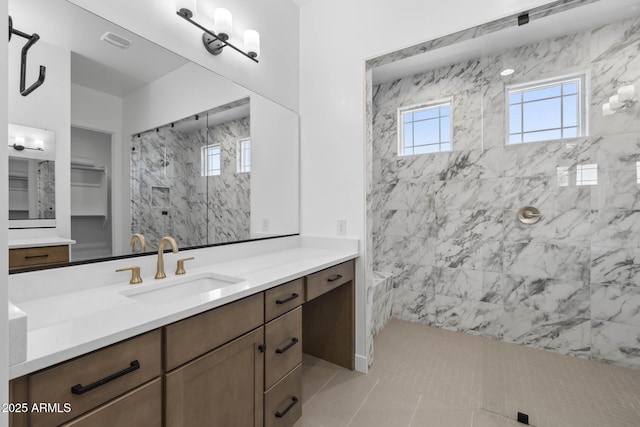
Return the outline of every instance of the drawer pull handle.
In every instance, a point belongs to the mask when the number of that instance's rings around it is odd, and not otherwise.
[[[280,348],[276,349],[276,353],[281,354],[285,352],[299,342],[299,340],[298,339],[294,337],[288,345],[281,349]]]
[[[89,385],[83,386],[80,384],[71,387],[71,392],[76,395],[81,395],[96,388],[112,381],[136,370],[140,368],[140,364],[138,360],[131,361],[130,367],[118,372],[108,376]]]
[[[283,300],[276,300],[276,304],[281,305],[293,300],[299,297],[300,296],[296,293],[293,293],[290,297]]]
[[[30,255],[23,257],[26,259],[46,258],[48,258],[49,254],[42,254],[40,255]]]
[[[328,282],[334,282],[342,278],[343,276],[339,274],[335,274],[337,275],[332,276],[327,279]]]
[[[294,395],[291,399],[291,403],[281,412],[276,412],[275,415],[277,418],[281,418],[285,416],[298,402],[300,400],[295,396]]]

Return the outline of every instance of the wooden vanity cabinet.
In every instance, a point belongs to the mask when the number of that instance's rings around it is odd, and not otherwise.
[[[355,369],[355,262],[351,260],[307,276],[305,284],[306,299],[303,315],[303,333],[304,339],[303,352],[313,356],[352,370]]]
[[[90,417],[95,420],[109,418],[109,413],[117,412],[123,408],[132,408],[129,398],[138,403],[131,416],[148,418],[146,426],[161,426],[161,407],[146,398],[152,395],[154,400],[161,397],[158,386],[145,387],[155,379],[159,385],[162,372],[161,365],[161,330],[155,330],[104,348],[60,364],[12,381],[10,389],[10,400],[15,403],[27,403],[30,410],[27,414],[15,414],[11,421],[12,427],[25,426],[38,427],[59,426],[87,413],[94,413]],[[157,406],[158,413],[150,417],[146,416]],[[80,425],[110,425],[97,423],[89,424],[85,420]]]
[[[10,427],[64,426],[89,427],[120,425],[183,427],[217,426],[292,427],[302,414],[302,351],[352,369],[354,362],[354,261],[349,261],[248,297],[230,303],[32,374],[10,381],[11,402],[71,403],[73,412],[10,414]]]
[[[64,264],[69,262],[69,245],[60,245],[58,246],[35,247],[27,248],[21,248],[9,249],[9,271],[31,267],[36,267],[46,265]]]
[[[125,426],[148,427],[162,427],[162,379],[158,378],[146,384],[117,398],[110,402],[82,416],[62,425],[62,427],[104,427]]]
[[[263,328],[261,327],[219,348],[204,355],[165,375],[165,412],[166,426],[197,427],[205,426],[214,427],[249,426],[263,427],[263,408],[264,354],[261,349],[263,342]]]

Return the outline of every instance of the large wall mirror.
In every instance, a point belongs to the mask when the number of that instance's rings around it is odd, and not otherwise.
[[[42,37],[28,52],[27,85],[38,78],[38,65],[47,66],[45,83],[25,98],[19,94],[20,52],[26,40],[13,36],[9,50],[9,122],[55,133],[56,143],[49,168],[51,193],[56,195],[50,211],[55,213],[55,220],[46,216],[29,231],[28,238],[59,236],[74,240],[71,250],[71,261],[96,260],[142,252],[141,245],[131,246],[133,234],[145,236],[145,252],[156,251],[159,240],[166,235],[174,237],[181,248],[233,242],[298,233],[299,164],[297,114],[225,78],[64,0],[9,0],[9,10],[15,28],[28,34],[37,33]],[[27,170],[43,166],[14,163],[12,168],[24,181],[15,180],[15,186],[26,185]],[[22,230],[10,230],[10,238],[20,238]],[[14,216],[26,213],[15,211]]]

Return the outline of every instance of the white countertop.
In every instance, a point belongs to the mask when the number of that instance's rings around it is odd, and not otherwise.
[[[8,242],[8,248],[11,249],[25,248],[36,247],[47,247],[52,246],[69,245],[77,243],[75,240],[68,239],[60,237],[44,237],[42,238],[31,238],[9,239]]]
[[[187,262],[185,279],[208,272],[245,279],[216,290],[164,304],[151,304],[140,302],[119,293],[137,286],[150,286],[163,283],[153,279],[151,272],[143,270],[143,283],[139,285],[128,285],[128,274],[118,273],[118,277],[127,281],[74,290],[69,292],[46,295],[40,298],[12,302],[28,315],[27,354],[26,361],[10,367],[10,379],[16,378],[165,325],[225,304],[348,260],[356,258],[358,254],[358,240],[345,240],[345,244],[332,243],[315,245],[301,238],[298,247],[281,248],[217,263],[209,263],[207,250],[199,250],[196,255],[200,262],[190,269]],[[29,279],[41,281],[43,272],[34,272],[31,278],[19,275],[20,285],[25,286]],[[167,280],[173,280],[172,263],[167,265]],[[118,262],[132,265],[138,258]],[[78,276],[71,271],[67,275],[71,279]],[[184,251],[181,256],[192,255],[191,251]],[[80,273],[90,271],[86,265]],[[65,271],[50,270],[59,275]]]

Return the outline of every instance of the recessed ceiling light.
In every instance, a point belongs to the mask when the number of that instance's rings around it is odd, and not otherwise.
[[[107,31],[101,36],[100,40],[120,48],[125,49],[131,46],[132,41],[124,37],[114,33]]]
[[[504,77],[512,74],[516,71],[514,69],[508,68],[500,72],[500,75]]]

